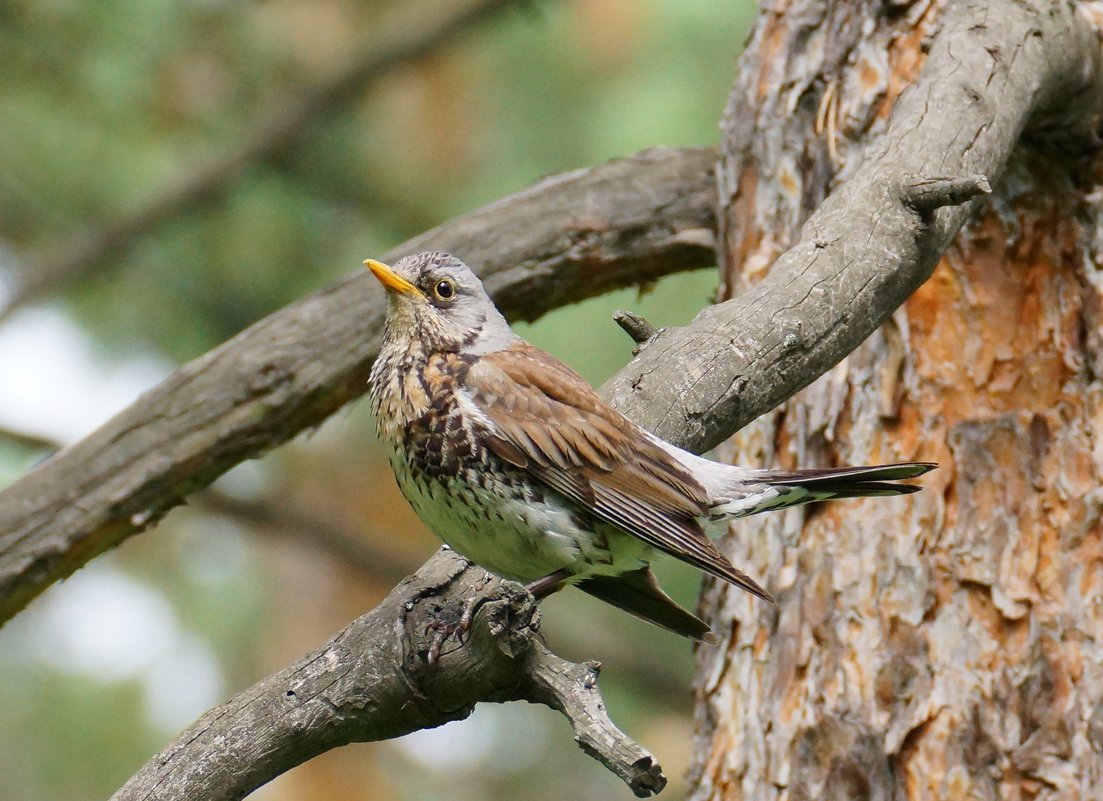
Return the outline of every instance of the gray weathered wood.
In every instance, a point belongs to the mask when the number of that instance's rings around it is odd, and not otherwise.
[[[520,585],[492,577],[451,552],[442,550],[413,576],[403,581],[372,611],[357,619],[322,647],[207,713],[152,759],[112,797],[112,801],[237,800],[291,767],[342,744],[392,738],[467,717],[479,701],[499,702],[521,700],[545,704],[563,713],[570,721],[580,746],[622,778],[639,798],[656,794],[667,782],[652,756],[617,729],[610,721],[596,689],[598,665],[570,663],[547,651],[539,634],[539,613],[531,596]],[[472,600],[478,603],[471,628],[461,645],[447,638],[435,662],[426,661],[439,623],[457,619]]]

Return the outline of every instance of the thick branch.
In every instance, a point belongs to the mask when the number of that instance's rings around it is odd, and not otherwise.
[[[376,353],[384,306],[379,286],[364,271],[287,307],[261,321],[217,349],[184,366],[86,439],[54,456],[0,494],[0,621],[6,620],[52,582],[67,575],[100,552],[150,525],[180,500],[234,466],[319,423],[340,406],[362,394]],[[529,189],[427,232],[385,255],[388,259],[425,249],[448,249],[479,269],[496,300],[512,319],[532,319],[555,307],[612,289],[713,263],[715,151],[658,149],[597,167],[545,179]]]
[[[941,209],[929,224],[896,190],[903,175],[997,174],[1032,112],[1052,113],[1060,96],[1089,111],[1098,107],[1098,55],[1093,32],[1062,4],[998,3],[1008,13],[987,17],[987,4],[968,2],[952,8],[918,84],[900,98],[887,134],[858,173],[822,206],[805,227],[803,242],[780,259],[768,278],[738,299],[709,309],[687,328],[663,332],[609,385],[608,394],[626,413],[671,440],[702,450],[805,385],[861,341],[923,280],[968,212]],[[0,618],[8,618],[51,582],[67,574],[95,554],[150,524],[184,496],[230,467],[288,438],[363,392],[380,322],[380,308],[366,281],[352,278],[265,319],[222,347],[186,366],[85,441],[61,453],[0,495]],[[488,285],[512,317],[531,317],[569,300],[707,261],[712,242],[711,194],[701,172],[708,153],[662,151],[557,178],[409,242],[396,253],[432,247],[447,247],[483,269]],[[1025,43],[1016,51],[1003,41]]]
[[[1080,133],[1098,125],[1101,102],[1099,42],[1092,28],[1077,16],[1070,3],[1045,0],[964,0],[951,3],[918,81],[898,98],[885,135],[872,146],[855,174],[821,205],[803,228],[801,241],[777,260],[767,277],[731,301],[706,309],[688,327],[664,331],[604,388],[621,411],[661,436],[693,450],[706,450],[813,381],[859,345],[925,280],[970,212],[969,206],[932,209],[964,200],[981,188],[975,176],[999,177],[1012,149],[1030,122],[1046,128],[1063,109],[1076,109]],[[925,192],[915,176],[932,177]]]
[[[276,112],[259,123],[240,144],[211,159],[207,164],[189,172],[180,182],[165,187],[132,213],[80,232],[37,261],[31,270],[24,271],[23,281],[0,306],[0,323],[24,305],[124,254],[161,223],[221,198],[249,168],[278,157],[299,143],[311,125],[324,114],[346,102],[389,73],[436,51],[444,42],[513,3],[509,0],[470,0],[444,16],[427,22],[417,20],[408,12],[373,34],[370,45],[360,49],[359,56],[330,78],[275,104]]]
[[[488,576],[451,552],[442,551],[391,593],[380,605],[348,626],[329,643],[208,713],[138,771],[113,797],[113,801],[200,799],[217,801],[240,798],[280,774],[318,754],[344,744],[387,739],[468,717],[477,702],[523,700],[545,704],[563,712],[570,720],[581,748],[618,774],[640,798],[659,792],[667,781],[652,756],[618,730],[609,720],[596,689],[597,667],[566,662],[547,651],[538,633],[539,614],[531,596],[519,585]],[[472,599],[478,603],[472,626],[461,647],[449,638],[432,665],[426,660],[440,622],[457,618]]]
[[[213,486],[189,497],[189,503],[205,512],[230,518],[248,526],[273,532],[277,535],[303,542],[326,552],[343,564],[351,566],[381,582],[395,583],[415,569],[416,564],[374,544],[379,537],[369,538],[335,520],[321,519],[278,498],[270,497],[246,499],[230,495]],[[22,450],[52,454],[65,447],[58,441],[19,430],[0,426],[0,444],[7,442]]]

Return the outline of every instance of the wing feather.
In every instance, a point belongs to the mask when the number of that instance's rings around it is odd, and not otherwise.
[[[465,403],[474,404],[476,436],[496,455],[528,473],[599,518],[633,535],[656,548],[769,600],[769,595],[759,585],[733,566],[705,535],[697,519],[709,515],[709,499],[704,488],[685,467],[596,395],[583,379],[561,363],[530,345],[517,345],[508,351],[485,355],[468,371],[461,386]]]

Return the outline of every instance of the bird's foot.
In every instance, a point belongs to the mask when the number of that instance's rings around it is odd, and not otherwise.
[[[458,617],[454,614],[455,609],[450,610],[443,607],[437,609],[432,620],[426,625],[425,633],[434,632],[427,655],[428,664],[433,664],[439,659],[443,647],[449,638],[454,636],[458,646],[462,646],[466,634],[470,631],[474,616],[480,601],[480,595],[474,595],[467,599],[459,611]]]
[[[525,585],[526,590],[537,600],[541,600],[565,586],[567,580],[572,575],[565,567]]]

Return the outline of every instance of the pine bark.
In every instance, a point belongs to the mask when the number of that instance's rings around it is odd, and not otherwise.
[[[1103,489],[1103,361],[1100,332],[1103,248],[1099,193],[1093,188],[1099,159],[1055,146],[1060,130],[1037,131],[1019,146],[990,201],[965,228],[925,284],[867,341],[826,375],[722,446],[723,456],[740,463],[786,467],[933,459],[943,465],[914,496],[800,508],[739,522],[723,545],[728,555],[767,583],[779,602],[775,609],[723,585],[707,585],[703,602],[725,644],[700,650],[694,799],[1044,799],[1103,798]],[[946,10],[941,2],[791,0],[764,7],[742,60],[725,119],[719,172],[725,293],[735,297],[759,282],[779,255],[794,244],[807,217],[861,163],[867,144],[876,141],[901,90],[914,81]]]

